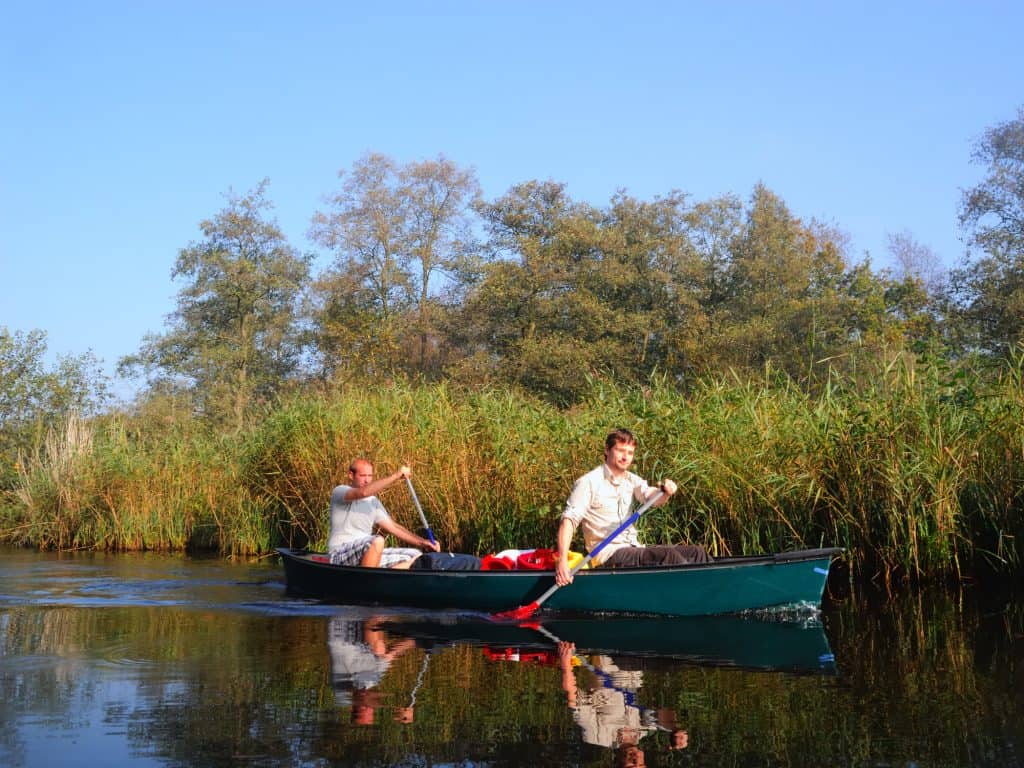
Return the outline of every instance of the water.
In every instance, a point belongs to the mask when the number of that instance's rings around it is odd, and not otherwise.
[[[829,600],[823,610],[749,618],[631,620],[545,617],[539,627],[496,626],[458,613],[331,606],[287,597],[280,565],[272,559],[244,564],[167,555],[50,554],[0,549],[0,766],[415,766],[612,765],[625,764],[708,766],[1024,766],[1024,609],[1019,601],[984,590],[905,595],[894,601]]]

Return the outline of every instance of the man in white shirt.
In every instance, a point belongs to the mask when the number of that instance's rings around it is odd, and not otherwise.
[[[423,549],[440,551],[440,544],[418,536],[392,519],[376,495],[397,482],[411,476],[411,469],[405,465],[389,476],[374,480],[374,465],[366,459],[360,458],[352,462],[349,469],[349,485],[338,485],[332,492],[330,510],[330,533],[327,547],[332,563],[344,565],[359,565],[370,567],[408,568]],[[389,534],[417,548],[385,548],[385,534]]]
[[[628,429],[616,429],[608,435],[605,442],[604,463],[577,480],[567,501],[558,532],[558,561],[556,567],[556,581],[561,587],[572,582],[572,576],[568,561],[568,552],[577,526],[582,526],[586,551],[592,551],[630,517],[633,501],[643,503],[660,494],[655,506],[662,506],[678,490],[674,481],[665,478],[658,486],[650,486],[644,479],[628,470],[633,461],[637,440]],[[591,564],[615,568],[709,562],[709,558],[703,547],[692,545],[666,545],[644,546],[640,543],[635,525],[630,525],[605,546]]]

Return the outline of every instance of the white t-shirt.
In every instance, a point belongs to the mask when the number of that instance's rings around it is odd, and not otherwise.
[[[327,546],[328,551],[350,541],[372,535],[375,526],[381,521],[390,519],[386,509],[376,496],[359,499],[349,502],[345,501],[345,495],[353,487],[345,485],[339,485],[332,491],[330,509],[330,533]]]

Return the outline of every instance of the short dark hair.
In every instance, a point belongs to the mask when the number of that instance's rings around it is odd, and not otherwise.
[[[624,443],[628,445],[637,445],[637,439],[630,430],[623,428],[617,428],[608,434],[605,441],[605,446],[606,450],[611,449],[616,445],[620,443]]]

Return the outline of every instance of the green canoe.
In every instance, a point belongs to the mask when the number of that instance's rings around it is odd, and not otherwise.
[[[819,606],[833,557],[843,552],[837,547],[758,556],[724,558],[705,564],[649,568],[580,570],[572,584],[555,591],[544,604],[544,611],[625,613],[682,616],[725,614],[783,606]],[[284,564],[288,593],[351,605],[382,605],[424,608],[454,608],[492,612],[507,611],[533,602],[554,584],[554,572],[531,570],[499,571],[454,571],[396,570],[332,565],[322,553],[278,548]]]

